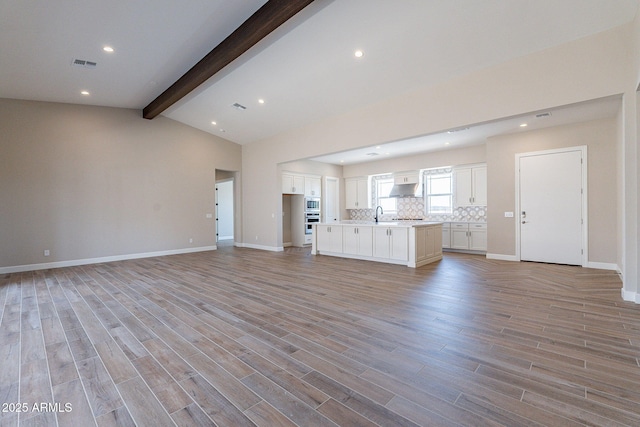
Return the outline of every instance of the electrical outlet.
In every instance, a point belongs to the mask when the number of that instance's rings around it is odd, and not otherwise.
[[[189,241],[189,243],[193,243],[193,238],[190,238]]]
[[[50,256],[50,250],[46,249],[44,251],[44,256]]]
[[[206,217],[207,219],[211,219],[213,218],[213,214],[211,213],[206,213]]]
[[[256,235],[255,238],[256,241],[258,241],[258,235]]]

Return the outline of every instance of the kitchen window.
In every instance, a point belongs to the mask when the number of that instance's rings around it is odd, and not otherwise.
[[[372,184],[373,195],[372,199],[373,203],[373,208],[381,206],[385,214],[392,214],[397,213],[397,199],[389,197],[390,192],[394,185],[394,179],[393,175],[389,174],[385,175],[372,176]]]
[[[453,200],[452,187],[452,168],[448,167],[444,168],[432,169],[424,171],[425,192],[425,211],[427,215],[443,215],[452,213]]]

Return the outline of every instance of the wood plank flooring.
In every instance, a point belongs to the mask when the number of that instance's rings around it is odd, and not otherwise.
[[[311,255],[308,249],[291,249],[280,253],[225,247],[216,251],[5,275],[0,278],[0,426],[348,426],[519,426],[640,425],[640,306],[620,300],[620,280],[614,272],[565,266],[487,260],[482,256],[446,253],[443,261],[416,269],[370,262]]]

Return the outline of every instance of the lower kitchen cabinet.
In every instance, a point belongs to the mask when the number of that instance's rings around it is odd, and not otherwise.
[[[373,256],[373,232],[371,226],[346,226],[342,226],[343,232],[343,253],[364,256]]]
[[[379,227],[375,227],[373,235],[373,256],[377,258],[385,258],[393,260],[408,260],[408,228]]]
[[[450,248],[451,246],[451,232],[450,223],[443,223],[442,228],[442,248]]]
[[[316,240],[317,250],[321,251],[339,253],[343,253],[343,233],[342,226],[322,225],[316,225],[316,232],[317,233]]]
[[[423,227],[415,229],[415,262],[417,265],[421,265],[435,259],[440,259],[442,256],[442,238],[443,234],[438,227]]]
[[[450,223],[450,249],[481,251],[487,251],[487,225],[483,223]]]
[[[325,255],[404,265],[414,268],[442,259],[442,236],[441,223],[433,222],[427,222],[415,224],[364,224],[349,222],[345,222],[337,224],[320,224],[314,225],[311,254],[316,255]]]
[[[487,249],[487,228],[486,224],[469,224],[469,250],[486,251]]]

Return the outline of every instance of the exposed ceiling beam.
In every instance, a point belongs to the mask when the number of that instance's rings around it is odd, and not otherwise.
[[[202,59],[159,96],[143,109],[143,118],[152,119],[174,104],[252,47],[262,39],[315,0],[269,0],[240,26]]]

